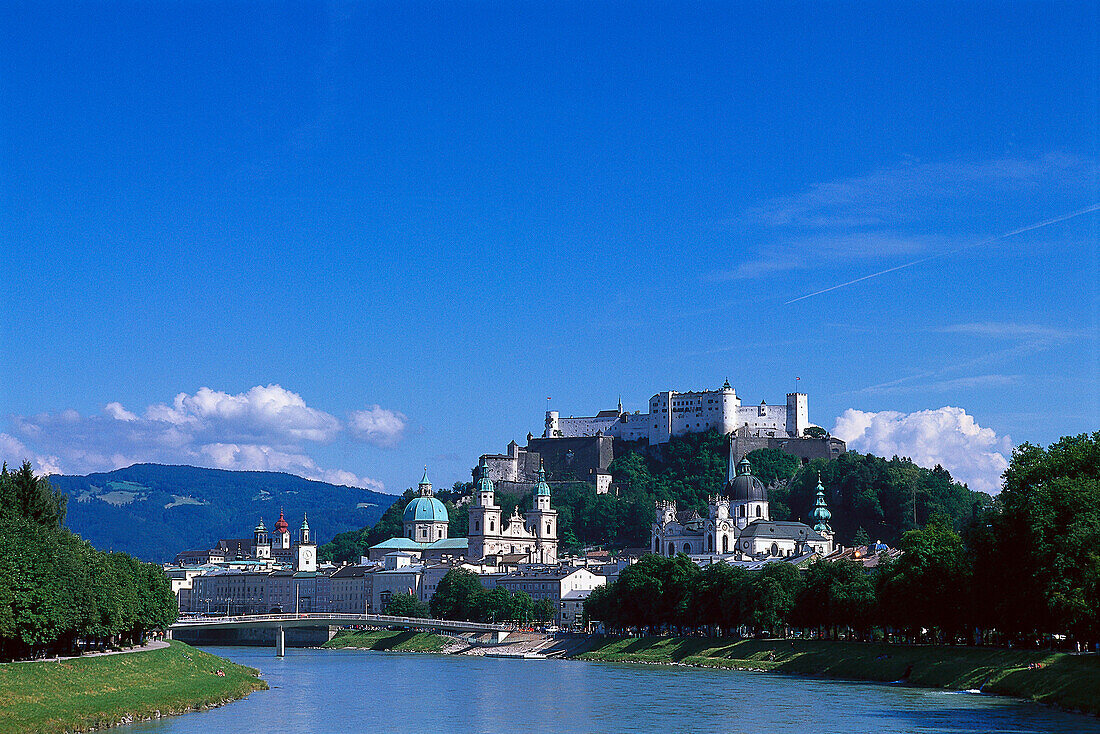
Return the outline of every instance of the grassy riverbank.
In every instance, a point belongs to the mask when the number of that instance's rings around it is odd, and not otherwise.
[[[172,642],[168,648],[55,662],[48,661],[0,664],[0,733],[13,733],[82,731],[218,705],[267,688],[254,669],[238,665],[179,642]],[[216,675],[222,669],[224,676]]]
[[[879,644],[799,640],[735,640],[720,638],[604,638],[576,658],[614,662],[675,663],[708,667],[767,670],[776,672],[884,682],[906,679],[911,686],[960,690],[979,689],[983,692],[1024,698],[1092,714],[1100,714],[1100,657],[1005,649],[940,646],[899,646]],[[1040,664],[1042,668],[1030,669],[1032,664]]]
[[[414,652],[442,652],[451,641],[449,638],[429,633],[419,632],[382,630],[360,631],[339,631],[334,638],[321,647],[326,648],[354,648],[385,651]]]

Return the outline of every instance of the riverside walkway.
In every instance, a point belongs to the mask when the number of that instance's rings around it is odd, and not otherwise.
[[[294,613],[288,614],[268,614],[186,618],[181,619],[169,627],[169,631],[191,629],[276,628],[276,655],[282,657],[285,653],[285,629],[289,627],[309,627],[362,625],[484,634],[492,634],[494,642],[502,642],[513,629],[507,625],[424,618],[414,618],[386,615],[343,613]]]

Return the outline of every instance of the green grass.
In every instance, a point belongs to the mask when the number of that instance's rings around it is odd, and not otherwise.
[[[420,632],[379,630],[365,631],[348,631],[339,631],[334,638],[321,647],[328,648],[356,648],[385,651],[418,652],[441,652],[449,642],[448,638],[435,634]]]
[[[267,684],[256,677],[259,672],[174,641],[169,648],[147,651],[63,661],[0,664],[0,732],[15,733],[81,731],[109,726],[129,718],[137,720],[211,706],[246,696],[253,691],[267,689]],[[218,669],[225,671],[224,677],[215,674]]]
[[[726,638],[607,638],[577,658],[615,662],[676,663],[708,667],[766,670],[784,673],[887,682],[907,679],[911,686],[959,690],[980,689],[984,692],[1024,698],[1092,714],[1100,714],[1100,657],[1034,651],[948,646],[907,646],[867,643],[797,640],[734,640]],[[1034,662],[1042,665],[1041,669],[1028,669]]]

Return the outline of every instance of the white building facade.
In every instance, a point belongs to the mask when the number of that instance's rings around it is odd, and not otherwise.
[[[667,391],[658,393],[649,398],[648,413],[629,413],[622,411],[621,401],[618,410],[602,411],[591,417],[561,417],[558,411],[546,411],[544,438],[605,435],[632,441],[646,440],[651,444],[667,443],[671,437],[714,429],[726,434],[745,427],[753,435],[778,438],[803,436],[806,429],[813,426],[808,420],[808,397],[802,393],[789,393],[783,405],[769,405],[762,401],[759,405],[744,406],[728,381],[718,390],[681,392]]]

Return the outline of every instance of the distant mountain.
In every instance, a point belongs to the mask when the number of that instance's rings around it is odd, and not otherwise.
[[[250,538],[257,521],[262,517],[270,530],[283,508],[294,535],[305,512],[315,539],[320,545],[339,533],[373,524],[398,497],[373,491],[309,480],[284,473],[232,471],[184,466],[138,464],[128,468],[82,476],[52,475],[49,481],[68,495],[66,526],[101,550],[122,550],[144,560],[158,562],[169,561],[182,550],[211,547],[220,538]]]

